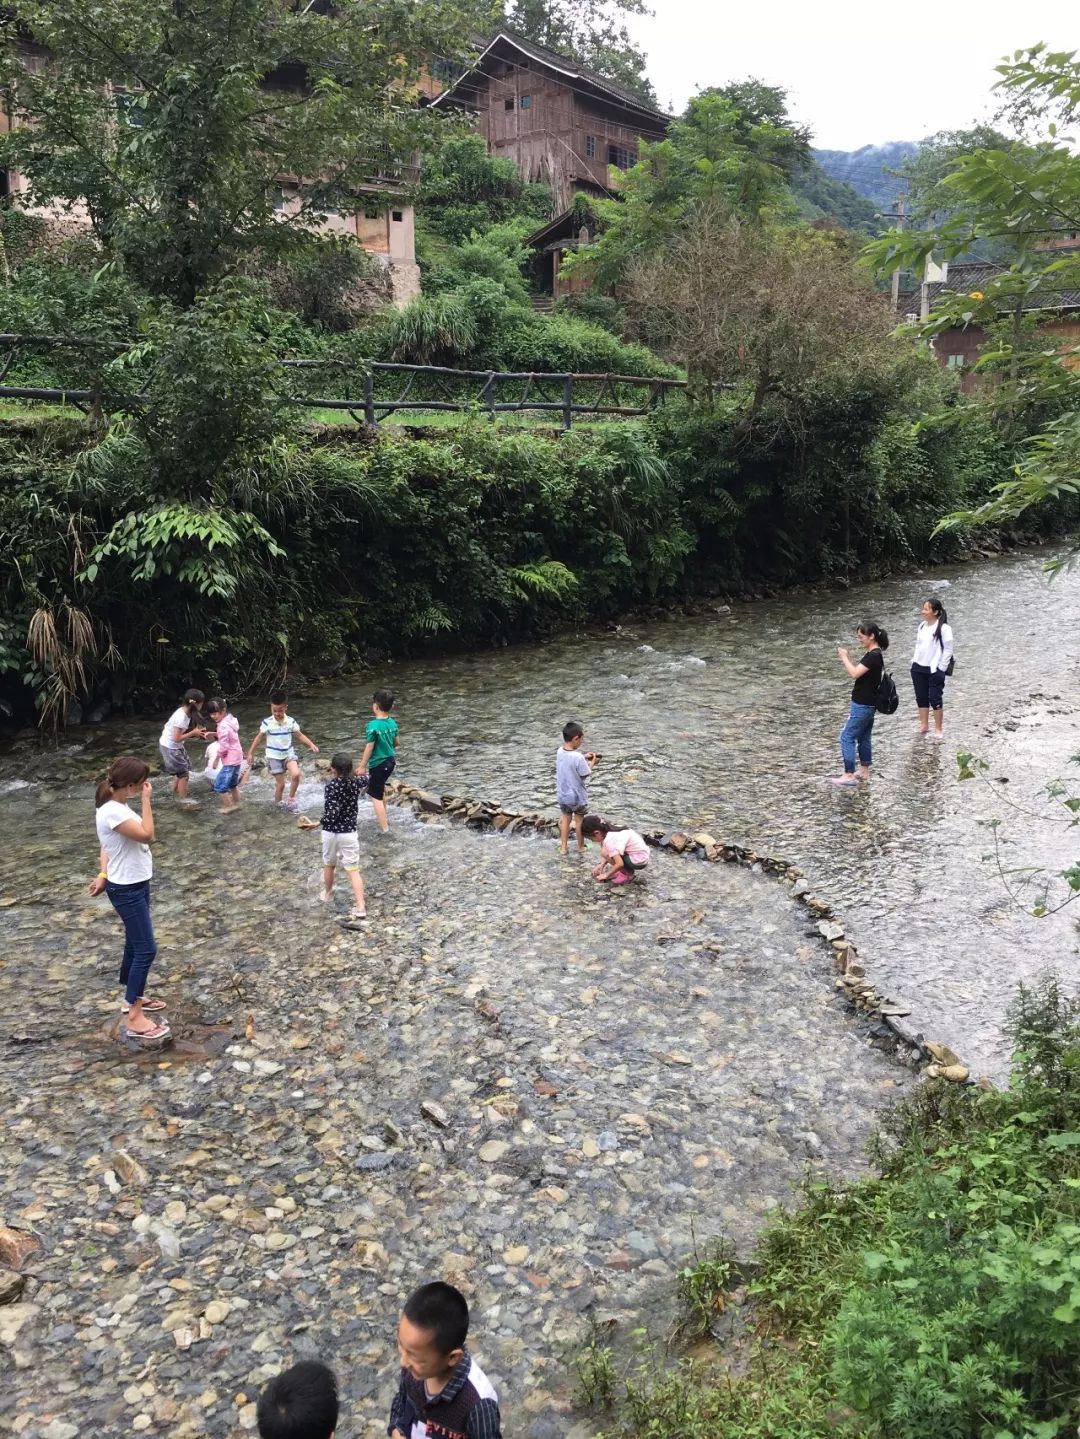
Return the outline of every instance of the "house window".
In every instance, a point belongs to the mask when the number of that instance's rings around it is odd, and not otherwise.
[[[281,185],[273,186],[273,208],[276,214],[283,214],[287,210],[288,198],[284,189]]]
[[[628,148],[614,144],[609,144],[607,158],[608,164],[622,170],[629,170],[636,162],[636,155]]]
[[[399,210],[393,210],[391,214],[392,221],[399,223],[403,222],[403,212]]]
[[[506,111],[512,111],[515,107],[515,101],[513,97],[509,97],[504,100],[504,107]]]
[[[595,158],[596,152],[596,137],[589,133],[585,138],[585,153],[587,158]]]
[[[145,122],[145,97],[139,94],[122,91],[118,91],[113,94],[118,119],[123,123],[133,128],[140,128]]]
[[[947,358],[947,368],[954,369],[961,369],[964,365],[964,356],[961,354],[950,354]]]
[[[381,212],[377,206],[367,206],[364,210],[364,217],[369,220],[376,220],[380,218]]]
[[[531,108],[531,95],[523,95],[520,99],[520,109],[526,109]]]
[[[465,73],[465,67],[458,63],[445,57],[437,57],[432,61],[431,74],[433,78],[447,85],[451,85]]]

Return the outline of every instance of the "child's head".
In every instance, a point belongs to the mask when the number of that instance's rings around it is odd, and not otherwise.
[[[184,692],[182,700],[183,705],[189,708],[200,709],[205,699],[204,692],[196,688],[190,688]]]
[[[337,1424],[339,1407],[335,1377],[328,1367],[317,1361],[302,1361],[269,1381],[260,1394],[257,1405],[257,1418],[259,1433],[263,1439],[332,1439]]]
[[[222,698],[218,697],[214,697],[209,700],[207,704],[207,709],[210,716],[223,715],[227,713],[228,709],[226,701]]]
[[[338,778],[348,778],[353,770],[353,760],[347,753],[336,753],[331,760],[331,769]]]
[[[469,1312],[467,1302],[458,1289],[444,1282],[436,1281],[424,1285],[414,1291],[405,1303],[398,1331],[398,1343],[402,1366],[418,1380],[440,1378],[451,1373],[461,1360],[469,1326]]]
[[[586,814],[583,819],[582,824],[583,835],[587,837],[596,836],[604,837],[613,829],[611,823],[600,816],[592,814]]]
[[[380,689],[373,694],[373,708],[378,712],[384,715],[389,715],[392,709],[395,697],[392,691],[384,689]]]
[[[122,756],[111,764],[104,779],[96,788],[95,807],[99,808],[110,799],[122,799],[143,785],[149,777],[149,769],[145,762],[133,756]]]
[[[584,737],[584,729],[580,724],[574,721],[568,721],[563,728],[563,734],[564,746],[569,749],[575,749],[579,747]]]
[[[271,711],[274,718],[280,720],[286,715],[287,710],[288,698],[287,694],[283,691],[278,690],[271,693],[270,697],[271,707]]]

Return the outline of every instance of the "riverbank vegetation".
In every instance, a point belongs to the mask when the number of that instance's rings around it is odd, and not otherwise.
[[[620,1355],[598,1338],[578,1361],[581,1392],[607,1439],[900,1439],[1048,1439],[1074,1431],[1080,1410],[1080,1004],[1048,979],[1034,990],[1021,989],[1009,1020],[1014,1053],[1011,1083],[1001,1092],[928,1081],[886,1119],[871,1151],[877,1174],[846,1187],[810,1182],[799,1208],[780,1217],[764,1237],[751,1266],[710,1256],[683,1278],[695,1314],[728,1336],[707,1361]],[[736,1288],[749,1300],[744,1308],[728,1306]]]
[[[594,276],[594,288],[548,315],[532,307],[527,235],[549,212],[551,198],[455,123],[404,103],[376,124],[368,100],[381,83],[410,95],[424,52],[455,53],[473,16],[466,5],[387,12],[385,44],[376,54],[340,35],[334,17],[262,0],[190,13],[131,3],[79,0],[58,13],[16,4],[12,12],[55,56],[53,65],[24,72],[9,53],[7,82],[39,124],[0,141],[42,203],[87,198],[88,227],[62,235],[18,206],[1,208],[0,331],[79,341],[20,349],[7,383],[85,389],[96,397],[86,418],[30,414],[0,430],[0,703],[9,719],[61,726],[67,718],[148,704],[193,679],[236,694],[294,671],[326,673],[371,654],[539,637],[561,624],[609,618],[635,606],[804,583],[846,582],[872,570],[960,557],[971,544],[963,530],[936,531],[942,514],[986,510],[1054,406],[965,397],[913,336],[895,336],[883,299],[856,265],[856,244],[842,230],[807,226],[798,195],[810,138],[787,117],[784,92],[752,81],[706,92],[621,181],[621,200],[596,204],[597,241],[573,261]],[[642,420],[587,425],[571,435],[503,429],[479,412],[424,432],[305,424],[295,399],[357,395],[371,358],[469,368],[603,372],[688,378],[688,388]],[[415,195],[423,295],[399,311],[385,306],[374,262],[355,245],[280,219],[275,181],[284,149],[307,174],[331,127],[327,175],[303,197],[308,221],[348,203],[356,158],[377,149],[426,153]],[[321,76],[301,114],[268,111],[258,77],[290,54]],[[1050,505],[997,512],[996,534],[1026,538],[1056,533],[1077,502],[1066,476]],[[600,53],[618,39],[593,16],[573,44]],[[132,102],[106,92],[118,63],[130,68]],[[554,3],[529,9],[528,25],[571,22]],[[227,25],[232,51],[247,57],[242,76],[219,65]],[[184,104],[211,118],[197,130],[174,123]]]

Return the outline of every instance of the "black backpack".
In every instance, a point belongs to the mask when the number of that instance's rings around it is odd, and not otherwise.
[[[885,714],[894,714],[899,706],[899,695],[891,673],[884,669],[875,694],[875,707],[878,712]]]

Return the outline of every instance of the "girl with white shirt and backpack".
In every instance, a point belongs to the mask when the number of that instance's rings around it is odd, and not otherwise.
[[[149,846],[155,838],[148,765],[133,756],[116,759],[96,792],[96,826],[100,847],[100,871],[88,888],[92,896],[105,892],[124,925],[125,939],[119,982],[125,988],[121,1007],[128,1035],[140,1039],[163,1039],[169,1035],[169,1024],[151,1019],[151,1013],[165,1010],[165,1002],[144,996],[148,973],[157,951],[150,911],[150,879],[154,868]],[[142,813],[138,818],[126,802],[140,795]]]
[[[922,620],[918,628],[911,672],[919,715],[918,735],[930,735],[929,720],[931,710],[934,716],[933,739],[943,739],[943,691],[946,677],[954,671],[953,632],[947,621],[947,613],[941,600],[932,596],[924,602],[921,610]]]

